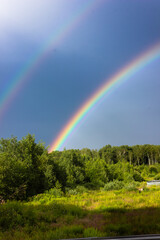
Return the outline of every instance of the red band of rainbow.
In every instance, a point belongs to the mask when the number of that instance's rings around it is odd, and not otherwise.
[[[49,148],[49,152],[51,152],[55,150],[60,150],[60,149],[64,144],[67,139],[75,128],[81,121],[84,117],[102,97],[108,93],[115,85],[128,79],[134,74],[146,66],[153,61],[159,58],[160,56],[160,43],[158,43],[143,53],[128,64],[119,71],[109,79],[105,80],[104,84],[89,98],[87,100],[78,110],[68,122],[61,131],[56,138],[51,144],[51,147]]]

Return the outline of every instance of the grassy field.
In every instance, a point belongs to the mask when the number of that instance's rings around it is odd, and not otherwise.
[[[91,191],[75,195],[69,195],[57,197],[50,193],[42,194],[35,197],[30,202],[10,202],[0,205],[0,239],[7,240],[24,240],[28,239],[35,240],[47,240],[65,238],[95,237],[124,235],[137,234],[152,234],[160,233],[160,187],[150,187],[152,188],[147,188],[140,194],[138,190],[132,191],[123,190],[107,191]]]

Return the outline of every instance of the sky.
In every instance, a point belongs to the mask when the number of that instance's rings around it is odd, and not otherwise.
[[[154,0],[47,0],[0,0],[0,98],[12,85],[16,78],[26,67],[29,61],[30,65],[20,80],[20,85],[8,104],[4,104],[5,111],[0,116],[0,138],[8,138],[13,135],[20,139],[29,133],[34,134],[37,142],[41,141],[49,146],[74,114],[89,97],[108,79],[131,61],[151,47],[160,42],[160,0]],[[160,57],[135,74],[126,81],[118,86],[113,88],[85,117],[66,140],[61,148],[69,149],[73,148],[80,149],[84,148],[99,149],[108,144],[114,146],[144,144],[160,144]],[[35,66],[33,60],[36,55],[38,62]],[[53,43],[49,44],[51,38]]]

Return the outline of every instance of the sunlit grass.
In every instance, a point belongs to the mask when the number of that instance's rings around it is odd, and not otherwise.
[[[7,240],[36,239],[45,240],[64,238],[91,237],[96,237],[135,234],[160,233],[160,187],[145,188],[140,194],[138,190],[132,191],[123,190],[107,191],[102,190],[96,191],[89,191],[82,194],[64,196],[60,197],[55,197],[48,193],[35,196],[31,201],[26,203],[15,202],[8,202],[0,206],[0,239]]]

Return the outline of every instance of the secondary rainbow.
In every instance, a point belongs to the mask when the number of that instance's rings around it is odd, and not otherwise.
[[[55,150],[60,150],[60,149],[64,144],[67,139],[76,127],[86,115],[95,105],[101,99],[115,86],[119,83],[121,83],[126,80],[130,78],[131,76],[150,63],[160,57],[160,43],[158,43],[140,55],[120,70],[110,78],[105,80],[104,84],[96,91],[93,94],[78,110],[68,122],[64,127],[55,140],[51,143],[51,147],[49,148],[49,152],[51,152]]]
[[[13,99],[22,88],[24,88],[25,83],[32,79],[28,77],[35,71],[35,70],[47,55],[52,50],[60,44],[63,40],[77,25],[79,23],[89,14],[92,9],[99,5],[99,1],[95,0],[88,0],[81,4],[79,9],[72,15],[67,19],[64,19],[64,23],[57,28],[49,37],[46,41],[37,52],[33,54],[33,55],[20,70],[10,81],[6,88],[3,92],[0,97],[0,121],[2,118],[3,115],[4,117],[4,112],[7,110]]]

